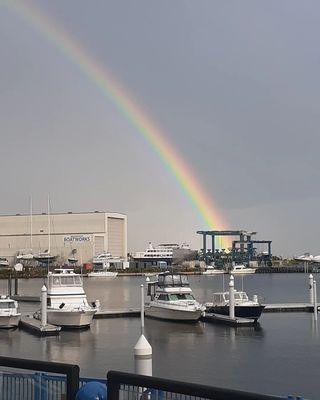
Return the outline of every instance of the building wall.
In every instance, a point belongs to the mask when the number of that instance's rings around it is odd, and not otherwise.
[[[33,215],[31,220],[29,215],[0,216],[0,257],[7,257],[12,261],[17,253],[22,250],[35,253],[42,252],[49,248],[49,233],[50,231],[51,254],[62,256],[62,262],[70,256],[73,249],[77,249],[76,256],[80,262],[90,262],[93,256],[103,251],[108,251],[114,256],[118,256],[126,258],[127,252],[127,240],[126,236],[127,228],[127,218],[125,214],[96,212],[93,213],[80,213],[54,214],[50,215],[50,226],[48,223],[48,215],[44,214],[38,215]],[[32,231],[32,241],[31,238],[31,229]]]

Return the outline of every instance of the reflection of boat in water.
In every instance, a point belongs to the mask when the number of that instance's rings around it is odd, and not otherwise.
[[[226,271],[222,269],[215,268],[215,267],[211,265],[207,265],[205,269],[202,273],[202,275],[211,275],[222,274],[226,273]]]
[[[251,268],[247,267],[244,265],[234,265],[234,267],[228,272],[233,275],[236,274],[252,274],[256,272],[256,270],[255,268]]]
[[[83,287],[83,282],[81,276],[74,273],[74,271],[70,269],[56,269],[54,273],[49,272],[47,286],[48,284],[48,291],[47,298],[48,302],[47,311],[47,315],[48,323],[64,327],[77,328],[88,327],[92,321],[93,317],[97,310],[98,309],[89,305]]]
[[[249,299],[245,291],[234,291],[235,305],[235,316],[244,318],[253,319],[256,321],[258,320],[265,306],[258,302],[258,296],[254,296],[252,300]],[[205,304],[206,312],[225,315],[229,315],[229,292],[220,292],[213,294],[213,302]]]
[[[11,328],[16,327],[18,326],[21,314],[18,311],[18,303],[7,296],[1,296],[0,299],[0,328]]]
[[[198,321],[204,308],[195,299],[190,288],[187,276],[179,274],[174,274],[167,272],[158,275],[158,280],[153,282],[148,282],[148,294],[151,298],[150,302],[145,308],[145,315],[151,317],[155,318],[179,321]]]

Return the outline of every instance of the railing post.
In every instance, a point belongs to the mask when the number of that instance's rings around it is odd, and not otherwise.
[[[74,366],[71,371],[67,374],[67,382],[66,399],[69,400],[75,400],[77,392],[78,392],[79,388],[79,366]]]
[[[113,380],[112,373],[108,373],[107,376],[107,400],[119,400],[119,396],[120,386],[119,382],[114,379]]]

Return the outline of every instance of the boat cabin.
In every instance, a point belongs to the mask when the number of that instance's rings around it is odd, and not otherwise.
[[[189,286],[189,282],[186,275],[176,274],[172,274],[168,272],[158,275],[158,281],[148,282],[148,288],[147,295],[151,297],[152,301],[155,297],[157,293],[159,300],[169,301],[178,300],[194,300],[194,298],[191,299],[183,298],[186,294],[191,294],[191,290]],[[161,293],[164,297],[163,296],[160,300],[159,296]],[[173,296],[171,300],[169,296]],[[181,298],[177,298],[180,296]]]
[[[11,299],[7,296],[1,296],[0,299],[0,311],[3,311],[15,309],[18,307],[18,303],[15,301]]]
[[[87,304],[86,296],[83,287],[83,281],[81,276],[74,273],[73,269],[56,269],[53,273],[49,272],[47,279],[48,294],[47,301],[48,306],[60,306],[63,304]]]
[[[229,292],[221,292],[219,293],[214,293],[213,296],[213,305],[225,305],[229,303]],[[244,292],[235,291],[234,294],[235,302],[238,303],[250,301],[246,293]]]

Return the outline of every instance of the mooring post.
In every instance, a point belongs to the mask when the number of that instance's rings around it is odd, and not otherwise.
[[[8,296],[11,297],[12,295],[12,280],[11,271],[9,272],[8,281]]]
[[[47,325],[47,289],[45,285],[43,285],[41,291],[41,326],[44,327]]]
[[[144,335],[144,285],[141,285],[141,335],[139,339],[134,348],[134,357],[135,373],[141,375],[152,376],[152,348]]]
[[[18,279],[15,275],[14,282],[14,294],[17,295],[18,295]]]
[[[234,290],[234,279],[233,275],[230,276],[229,287],[229,317],[232,319],[236,318],[235,317],[235,307]]]
[[[316,284],[316,280],[314,280],[313,283],[313,291],[314,307],[314,318],[316,322],[317,320],[317,311],[318,313],[317,307],[318,309],[317,300],[317,295]]]
[[[313,304],[314,303],[313,296],[313,276],[311,273],[309,276],[309,300],[310,304]]]

